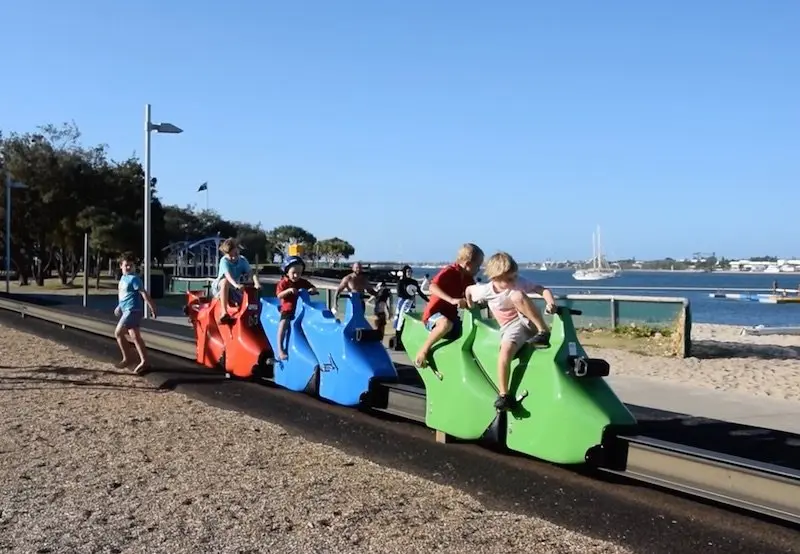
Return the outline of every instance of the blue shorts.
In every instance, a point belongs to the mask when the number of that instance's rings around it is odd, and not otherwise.
[[[443,338],[447,340],[455,340],[459,338],[461,334],[462,328],[461,320],[456,317],[455,321],[451,320],[452,326],[451,330]],[[440,313],[433,313],[425,324],[426,330],[431,331],[438,320],[447,317]]]
[[[228,289],[228,302],[232,304],[238,304],[242,302],[243,296],[243,292],[235,288],[229,284]],[[220,297],[220,282],[216,280],[211,283],[211,292],[213,297]]]
[[[142,315],[142,311],[134,310],[132,311],[123,312],[119,320],[118,324],[128,329],[139,329],[143,314]]]

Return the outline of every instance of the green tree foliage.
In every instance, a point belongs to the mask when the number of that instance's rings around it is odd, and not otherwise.
[[[348,259],[355,254],[355,249],[350,243],[337,237],[326,239],[318,242],[316,246],[316,251],[319,257],[326,259],[332,263],[337,264],[343,259]]]
[[[313,257],[313,252],[317,241],[315,236],[306,230],[300,227],[291,225],[282,225],[275,228],[268,234],[269,240],[274,247],[277,255],[282,257],[285,255],[289,245],[294,244],[299,244],[304,246],[306,251]]]
[[[44,125],[29,133],[0,133],[0,195],[5,200],[5,175],[24,184],[27,188],[12,191],[12,267],[17,270],[24,285],[31,276],[40,286],[51,273],[57,273],[65,284],[72,280],[82,266],[84,232],[89,232],[93,270],[99,275],[102,266],[123,251],[131,251],[141,256],[143,252],[144,171],[138,159],[132,157],[121,161],[110,159],[105,145],[83,146],[78,126],[71,122],[60,125]],[[317,251],[336,261],[354,255],[353,246],[339,238],[324,240],[322,249],[315,247],[317,241],[312,233],[298,226],[282,225],[267,231],[261,224],[227,220],[214,210],[198,210],[191,206],[162,205],[154,186],[151,204],[153,252],[157,262],[163,262],[170,244],[216,236],[237,238],[249,259],[271,262],[285,253],[289,243],[303,243],[310,258]],[[4,243],[4,225],[0,225],[0,249]],[[5,220],[4,201],[0,205],[0,219]]]

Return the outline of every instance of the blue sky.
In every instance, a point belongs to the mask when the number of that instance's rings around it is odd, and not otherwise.
[[[455,1],[313,0],[292,2],[144,0],[134,3],[44,0],[6,3],[2,10],[5,50],[0,101],[0,129],[27,131],[39,124],[75,120],[88,143],[107,142],[116,158],[143,153],[143,104],[151,102],[155,122],[169,121],[186,129],[181,136],[153,136],[153,170],[166,203],[205,203],[196,186],[208,180],[211,204],[226,217],[274,225],[297,223],[322,238],[338,235],[353,242],[361,259],[447,259],[465,241],[476,242],[488,251],[504,248],[520,259],[590,257],[593,227],[601,225],[605,250],[613,257],[681,257],[700,250],[733,256],[764,254],[800,255],[796,229],[800,157],[800,2],[785,0],[763,3],[739,0],[504,2]]]

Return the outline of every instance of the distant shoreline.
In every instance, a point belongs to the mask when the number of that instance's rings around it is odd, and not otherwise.
[[[796,272],[790,272],[772,273],[745,271],[727,270],[716,270],[710,271],[687,269],[635,269],[621,269],[622,273],[679,273],[702,274],[723,274],[760,275],[767,275],[784,276],[796,275],[800,280],[800,271]],[[570,268],[555,268],[546,270],[540,272],[545,273],[549,271],[558,272],[575,271]],[[527,271],[539,271],[538,267],[523,268]]]
[[[800,280],[800,271],[794,272],[788,272],[772,273],[745,271],[727,270],[717,270],[709,271],[693,269],[653,269],[632,268],[628,269],[621,269],[622,273],[670,273],[693,274],[743,275],[755,275],[759,276],[768,275],[775,275],[774,279],[785,278],[794,275]],[[549,268],[546,270],[540,270],[538,265],[533,265],[529,266],[523,266],[521,270],[541,273],[554,272],[566,272],[575,271],[575,268]],[[438,270],[447,264],[433,268],[429,267],[416,266],[410,264],[414,269],[423,270],[430,273]]]

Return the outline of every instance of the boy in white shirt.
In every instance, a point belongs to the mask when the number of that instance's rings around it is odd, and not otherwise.
[[[489,280],[489,283],[472,285],[466,288],[465,297],[468,306],[475,304],[486,303],[500,326],[501,336],[500,351],[498,361],[498,378],[499,396],[494,406],[499,410],[513,409],[514,399],[508,395],[509,368],[511,361],[522,346],[529,342],[536,345],[549,346],[550,330],[532,300],[528,297],[528,293],[538,293],[547,301],[547,313],[553,313],[556,307],[554,296],[549,289],[528,282],[518,277],[518,264],[508,253],[499,252],[488,258],[483,272]],[[530,325],[535,325],[535,331]]]

